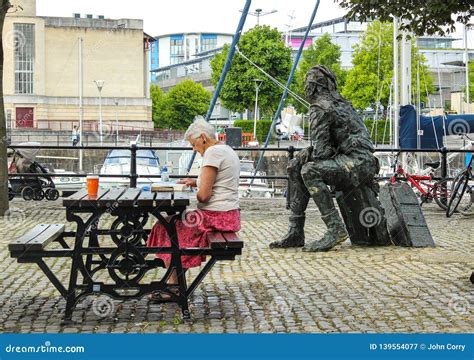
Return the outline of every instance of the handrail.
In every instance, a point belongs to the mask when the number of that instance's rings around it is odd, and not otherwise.
[[[138,146],[133,144],[130,146],[122,146],[118,147],[108,146],[49,146],[42,145],[38,146],[30,145],[8,145],[7,148],[12,149],[65,149],[76,150],[80,149],[85,150],[110,150],[114,149],[123,150],[130,150],[131,161],[130,174],[94,174],[102,177],[119,178],[126,178],[130,179],[130,187],[136,187],[138,178],[160,178],[162,175],[141,175],[137,174],[137,168],[136,159],[138,150],[171,150],[192,151],[192,147],[156,147]],[[449,149],[445,148],[439,149],[392,149],[377,149],[376,152],[393,153],[406,153],[411,152],[428,153],[437,152],[441,154],[441,175],[440,180],[452,180],[447,175],[447,153],[471,153],[473,150],[459,149]],[[288,153],[288,158],[292,160],[295,152],[303,150],[303,148],[297,148],[290,146],[286,148],[278,148],[242,147],[233,149],[236,151],[257,151],[262,152],[270,150],[277,152],[284,152]],[[49,173],[14,173],[7,176],[12,177],[75,177],[82,178],[87,176],[87,174]],[[242,176],[239,178],[246,179],[288,180],[288,176],[271,175],[259,176],[255,175]],[[197,176],[181,175],[170,175],[170,178],[177,179],[186,177],[197,178]],[[384,177],[376,177],[377,181],[387,179]]]
[[[59,149],[69,150],[79,149],[88,150],[86,149],[95,150],[110,150],[114,149],[123,150],[131,150],[131,146],[64,146],[42,145],[38,146],[28,145],[8,145],[7,148],[16,149]],[[382,149],[376,149],[375,152],[400,153],[416,152],[423,153],[429,153],[436,152],[441,153],[445,151],[448,153],[470,153],[474,151],[471,149],[451,149],[447,148],[441,149],[415,149],[417,148],[409,149],[386,148]],[[292,149],[294,151],[301,151],[306,148],[290,146],[288,147],[273,148],[253,147],[237,147],[232,149],[235,151],[268,151],[266,150],[281,152],[288,152]],[[141,146],[137,145],[137,150],[180,150],[185,151],[187,150],[192,151],[192,147],[182,146],[178,147],[160,146]]]

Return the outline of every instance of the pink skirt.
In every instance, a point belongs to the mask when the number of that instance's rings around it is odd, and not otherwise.
[[[207,239],[207,233],[215,231],[230,232],[236,232],[240,230],[240,210],[236,209],[225,212],[205,210],[190,210],[185,213],[182,219],[176,221],[176,227],[178,238],[180,248],[194,247],[205,248],[209,246]],[[147,241],[147,247],[170,247],[171,243],[164,227],[159,221],[153,227]],[[205,256],[181,256],[183,268],[187,268],[198,267],[205,260]],[[160,258],[169,266],[171,259],[171,254],[157,254],[156,256]]]

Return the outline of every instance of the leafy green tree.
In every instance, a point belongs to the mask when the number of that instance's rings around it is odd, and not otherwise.
[[[405,29],[419,36],[426,34],[432,35],[435,34],[444,35],[447,33],[455,31],[455,23],[458,22],[465,24],[469,23],[470,19],[474,14],[473,0],[437,0],[419,1],[365,0],[334,0],[343,7],[349,10],[347,17],[352,20],[363,21],[370,21],[373,19],[378,19],[382,21],[392,21],[392,15],[401,18],[400,25],[400,29]]]
[[[152,102],[152,119],[154,123],[154,128],[165,128],[170,127],[165,117],[166,104],[166,100],[165,95],[159,86],[152,84],[150,90],[150,95]]]
[[[303,53],[299,67],[295,75],[295,79],[293,89],[298,95],[304,98],[304,82],[306,73],[314,66],[319,64],[328,66],[335,74],[337,79],[338,87],[340,90],[343,86],[345,81],[346,71],[341,69],[341,47],[331,42],[330,34],[326,33],[319,38],[307,49]],[[305,113],[309,110],[297,101],[293,99],[292,102],[299,113]]]
[[[276,110],[283,91],[273,83],[243,57],[236,54],[233,61],[220,94],[220,98],[224,107],[235,112],[241,112],[247,109],[253,109],[255,102],[255,84],[254,79],[264,79],[259,91],[259,108],[262,115],[271,114]],[[272,76],[284,83],[289,75],[292,63],[291,49],[285,46],[280,33],[276,28],[272,29],[268,26],[256,26],[241,36],[238,46],[241,52],[256,64]],[[217,54],[211,62],[212,73],[211,82],[216,87],[221,75],[230,47],[226,45],[221,53]]]
[[[203,88],[203,86],[189,79],[181,82],[173,88],[166,94],[161,93],[155,90],[152,96],[154,102],[156,101],[156,108],[153,109],[153,115],[156,116],[155,127],[163,127],[184,130],[189,126],[197,115],[205,115],[208,109],[211,98],[211,93]]]
[[[393,76],[393,25],[389,23],[383,23],[379,21],[375,21],[370,23],[359,44],[355,44],[352,63],[355,66],[348,72],[342,94],[353,103],[354,107],[362,110],[368,107],[374,107],[380,98],[381,105],[387,108],[389,100],[390,88]],[[432,78],[429,76],[425,58],[417,50],[412,40],[412,88],[416,94],[417,84],[417,69],[418,61],[420,64],[420,79],[421,101],[426,101],[426,93],[432,93],[434,90],[432,83]]]

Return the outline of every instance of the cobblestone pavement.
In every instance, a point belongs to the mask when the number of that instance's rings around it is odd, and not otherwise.
[[[0,332],[42,333],[46,332],[83,333],[158,333],[181,332],[210,333],[257,333],[408,332],[471,332],[473,327],[473,287],[468,278],[474,267],[473,255],[474,241],[474,218],[455,216],[449,220],[434,205],[423,208],[437,247],[422,249],[392,247],[378,248],[354,248],[347,242],[327,253],[303,253],[300,249],[270,250],[268,244],[284,234],[288,223],[288,214],[284,207],[284,200],[255,200],[245,199],[242,203],[242,227],[241,236],[245,241],[244,253],[234,261],[218,262],[191,299],[192,323],[181,323],[179,307],[174,304],[152,305],[145,299],[134,301],[113,301],[104,318],[96,309],[97,298],[91,297],[84,299],[75,310],[73,318],[77,323],[73,325],[61,325],[66,303],[35,264],[19,264],[9,257],[7,245],[13,238],[20,235],[38,223],[66,222],[61,202],[25,202],[15,199],[11,204],[11,214],[0,219],[0,283]],[[316,210],[311,208],[307,222],[307,240],[323,234],[324,228]],[[70,263],[66,263],[64,259],[47,260],[63,283],[67,284]]]

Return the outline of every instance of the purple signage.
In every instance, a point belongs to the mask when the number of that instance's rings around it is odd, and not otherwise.
[[[290,44],[293,49],[298,49],[300,46],[303,40],[303,38],[291,38],[290,40]],[[304,47],[304,49],[306,49],[312,44],[313,40],[313,39],[308,37],[305,42]]]

